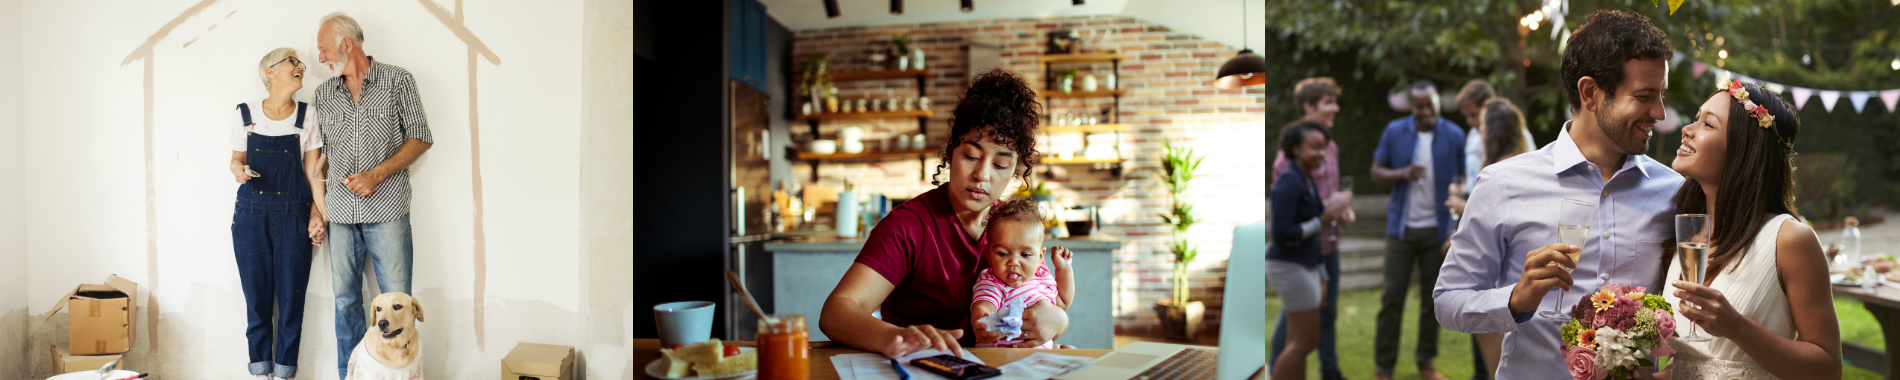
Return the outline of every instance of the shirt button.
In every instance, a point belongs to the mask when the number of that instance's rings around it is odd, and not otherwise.
[[[1605,273],[1601,275],[1601,278],[1607,280],[1611,277],[1610,276],[1608,273]]]
[[[1603,238],[1608,238],[1610,237],[1610,233],[1608,232],[1604,232],[1603,236],[1605,237]]]
[[[1602,191],[1601,195],[1604,197],[1607,197],[1607,190],[1603,191]]]

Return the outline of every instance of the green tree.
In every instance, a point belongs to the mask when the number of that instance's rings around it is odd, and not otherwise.
[[[1435,80],[1443,91],[1453,91],[1468,79],[1483,78],[1522,108],[1538,142],[1549,143],[1568,113],[1559,68],[1565,30],[1552,39],[1552,22],[1546,21],[1533,31],[1518,22],[1542,4],[1533,0],[1348,1],[1344,2],[1270,2],[1266,16],[1271,37],[1262,52],[1275,71],[1268,74],[1268,121],[1275,128],[1300,117],[1298,108],[1290,102],[1291,85],[1302,77],[1335,76],[1345,89],[1335,135],[1340,145],[1342,174],[1364,176],[1369,172],[1371,154],[1384,122],[1405,114],[1387,109],[1383,94],[1420,78]],[[1562,29],[1573,30],[1598,9],[1625,9],[1648,17],[1667,34],[1673,48],[1690,58],[1756,78],[1790,86],[1834,90],[1879,90],[1900,88],[1900,72],[1891,67],[1900,54],[1900,8],[1888,1],[1814,0],[1753,2],[1685,1],[1671,14],[1668,4],[1637,0],[1571,0]],[[1882,106],[1870,104],[1864,114],[1854,114],[1844,98],[1832,114],[1820,109],[1817,98],[1801,112],[1804,132],[1797,146],[1798,151],[1846,154],[1863,178],[1850,193],[1861,198],[1900,199],[1900,176],[1900,152],[1887,147],[1900,146],[1900,134],[1889,132],[1900,120]],[[1672,66],[1665,103],[1680,114],[1690,115],[1717,89],[1712,75],[1694,76],[1688,59]],[[1680,135],[1659,134],[1652,143],[1652,155],[1667,164]],[[1357,180],[1359,190],[1378,190],[1384,187]]]

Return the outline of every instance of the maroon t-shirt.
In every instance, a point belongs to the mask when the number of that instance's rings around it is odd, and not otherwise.
[[[974,285],[983,262],[981,255],[982,240],[971,239],[956,217],[944,188],[940,186],[898,206],[873,228],[855,262],[865,264],[896,286],[881,305],[882,320],[900,327],[926,323],[940,329],[966,329],[960,343],[965,346],[973,345],[973,336],[967,326]]]

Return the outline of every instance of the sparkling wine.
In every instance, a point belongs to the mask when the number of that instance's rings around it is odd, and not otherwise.
[[[1559,232],[1561,243],[1573,245],[1578,247],[1578,251],[1565,254],[1574,262],[1580,259],[1581,253],[1591,229],[1586,226],[1559,226]]]
[[[1682,280],[1699,284],[1704,283],[1707,263],[1711,249],[1707,243],[1679,243],[1678,255],[1682,269]]]

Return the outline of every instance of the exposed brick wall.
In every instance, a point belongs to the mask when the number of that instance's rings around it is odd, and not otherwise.
[[[928,123],[928,143],[939,149],[948,130],[948,115],[969,78],[965,46],[974,40],[1000,45],[1003,66],[1018,72],[1042,92],[1044,71],[1038,62],[1048,31],[1115,28],[1117,32],[1107,44],[1125,54],[1117,84],[1130,92],[1121,99],[1120,118],[1134,128],[1121,136],[1123,158],[1128,160],[1122,177],[1076,165],[1057,167],[1065,177],[1049,182],[1058,196],[1100,206],[1103,223],[1097,235],[1121,239],[1124,245],[1115,255],[1114,305],[1117,331],[1145,331],[1155,327],[1154,301],[1169,296],[1172,257],[1164,245],[1171,239],[1169,230],[1156,215],[1164,211],[1169,197],[1156,180],[1162,140],[1189,143],[1206,160],[1185,195],[1203,221],[1190,230],[1189,237],[1202,252],[1190,267],[1191,299],[1207,302],[1209,326],[1218,324],[1232,229],[1236,224],[1265,220],[1268,175],[1264,88],[1216,89],[1211,83],[1220,65],[1240,50],[1129,16],[1096,16],[1088,17],[1036,18],[807,30],[795,32],[794,72],[803,72],[809,52],[833,51],[832,72],[879,70],[870,63],[867,52],[894,34],[909,32],[913,47],[926,50],[929,93],[936,116]],[[917,159],[870,163],[827,164],[819,166],[820,181],[833,184],[849,178],[870,192],[906,198],[934,187],[920,176]],[[868,142],[896,133],[916,134],[917,121],[905,119],[824,122],[820,133],[831,139],[838,127],[864,126]],[[915,96],[915,80],[837,82],[840,98],[884,97],[887,89],[902,97]],[[1045,112],[1068,113],[1071,101],[1058,100],[1045,105]],[[809,130],[802,122],[793,126],[795,141],[810,141]],[[795,179],[810,180],[810,166],[798,162]],[[1106,63],[1082,69],[1101,77],[1110,72]],[[927,161],[925,171],[935,172],[936,158]]]

